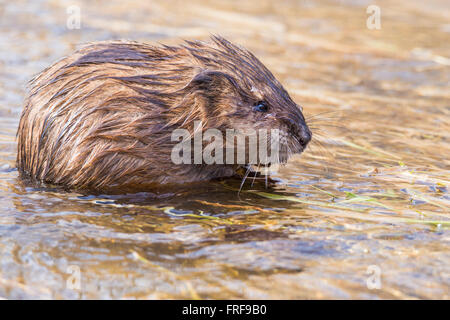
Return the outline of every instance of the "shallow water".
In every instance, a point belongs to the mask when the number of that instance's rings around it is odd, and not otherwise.
[[[381,30],[368,30],[366,9],[373,1],[358,0],[317,2],[313,1],[191,1],[188,8],[185,1],[47,1],[9,1],[0,0],[0,224],[0,298],[227,298],[269,299],[288,298],[427,298],[448,299],[450,295],[450,194],[450,26],[448,1],[376,1],[381,9]],[[251,49],[274,73],[304,110],[314,133],[314,141],[305,153],[274,174],[278,182],[274,188],[265,190],[263,182],[247,183],[241,193],[237,193],[240,181],[213,182],[194,188],[188,186],[155,194],[146,193],[118,196],[86,195],[30,186],[19,179],[15,168],[16,146],[15,137],[27,81],[36,73],[85,42],[119,38],[176,44],[182,39],[207,39],[210,33],[218,33]],[[66,9],[74,3],[81,8],[81,29],[68,29]]]

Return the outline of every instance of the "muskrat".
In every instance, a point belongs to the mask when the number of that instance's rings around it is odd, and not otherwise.
[[[17,132],[18,142],[17,165],[20,173],[34,180],[73,189],[93,189],[103,191],[111,189],[145,189],[166,184],[178,184],[231,176],[243,165],[231,164],[174,164],[171,160],[171,151],[174,145],[170,135],[176,128],[185,128],[191,132],[193,121],[201,121],[203,130],[215,128],[223,132],[227,129],[276,128],[281,132],[283,148],[278,162],[285,163],[292,154],[301,153],[312,138],[302,111],[268,69],[249,51],[218,36],[212,36],[210,43],[190,40],[179,46],[153,45],[127,41],[110,41],[90,44],[50,66],[30,81],[30,88]]]

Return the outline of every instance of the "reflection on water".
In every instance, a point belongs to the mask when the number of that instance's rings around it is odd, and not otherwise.
[[[372,1],[293,1],[193,1],[189,8],[180,1],[108,1],[30,1],[0,2],[0,202],[0,297],[11,298],[422,298],[449,299],[450,271],[449,234],[450,126],[450,62],[448,2],[435,0],[421,4],[404,1],[377,1],[382,13],[381,30],[368,30],[366,8]],[[240,181],[217,182],[162,191],[158,194],[143,193],[117,196],[85,195],[29,186],[19,179],[15,166],[15,134],[21,110],[26,81],[49,64],[75,49],[78,44],[98,40],[125,38],[150,42],[179,43],[181,39],[207,39],[210,33],[219,33],[251,49],[276,75],[304,110],[316,139],[303,156],[294,159],[276,174],[278,184],[267,191],[261,181],[237,194]],[[66,8],[74,3],[81,8],[81,29],[68,29]]]

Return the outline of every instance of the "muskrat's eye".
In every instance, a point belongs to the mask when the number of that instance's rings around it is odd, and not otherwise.
[[[268,106],[266,102],[264,101],[260,101],[256,103],[253,108],[254,111],[265,112],[269,111],[268,110]]]

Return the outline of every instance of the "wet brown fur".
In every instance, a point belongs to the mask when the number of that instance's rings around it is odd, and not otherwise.
[[[178,127],[192,130],[193,120],[201,120],[206,128],[218,128],[222,130],[235,127],[280,128],[286,134],[286,161],[289,154],[301,152],[308,142],[308,130],[300,109],[266,67],[247,50],[232,44],[223,38],[214,36],[211,43],[188,41],[182,46],[154,46],[142,43],[114,41],[91,44],[52,65],[32,80],[18,129],[18,146],[17,165],[21,173],[39,181],[65,186],[71,188],[104,190],[129,187],[140,189],[167,183],[180,183],[205,180],[233,175],[237,167],[229,165],[174,165],[170,159],[171,150],[175,142],[171,142],[171,132]],[[259,100],[266,100],[272,109],[267,116],[252,111],[252,106]]]

